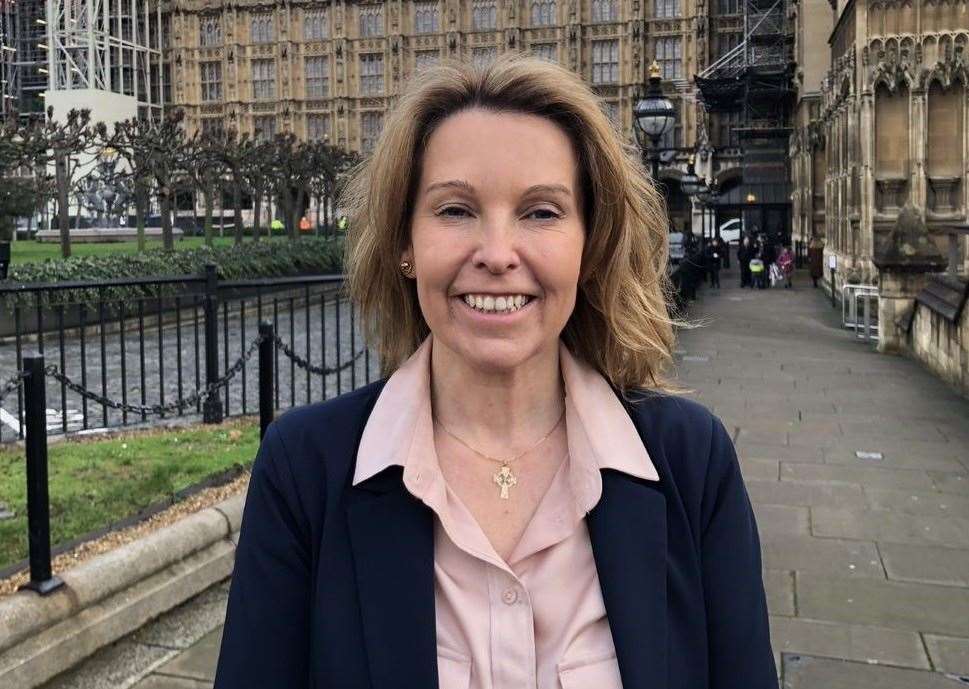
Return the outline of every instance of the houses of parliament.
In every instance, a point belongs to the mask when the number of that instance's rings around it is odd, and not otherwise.
[[[601,95],[608,113],[632,137],[632,108],[642,93],[647,69],[654,58],[659,63],[668,95],[673,96],[679,111],[675,129],[667,136],[666,147],[692,147],[696,136],[696,104],[690,77],[720,50],[728,50],[740,41],[740,0],[720,0],[712,10],[701,0],[465,0],[364,2],[293,0],[285,3],[262,0],[169,0],[163,7],[164,99],[185,109],[190,130],[230,125],[257,138],[288,131],[308,140],[328,138],[336,145],[364,154],[372,148],[381,128],[383,117],[409,76],[445,57],[485,63],[506,50],[523,50],[565,66],[581,75]],[[713,19],[713,41],[706,28]],[[727,128],[718,133],[729,139]]]

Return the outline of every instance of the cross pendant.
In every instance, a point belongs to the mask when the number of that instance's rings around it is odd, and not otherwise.
[[[503,465],[499,471],[494,476],[494,482],[501,488],[500,495],[500,499],[509,499],[509,489],[517,484],[517,479],[507,465]]]

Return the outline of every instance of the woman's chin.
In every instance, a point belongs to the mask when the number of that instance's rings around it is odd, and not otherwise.
[[[536,354],[540,348],[536,343],[521,338],[509,339],[496,337],[478,336],[462,337],[459,346],[455,348],[454,352],[464,365],[485,372],[495,374],[514,370],[524,364]]]

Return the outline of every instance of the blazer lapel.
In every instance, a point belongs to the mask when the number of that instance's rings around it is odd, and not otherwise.
[[[602,496],[587,518],[593,552],[616,652],[624,689],[665,689],[667,685],[667,553],[666,500],[656,486],[617,471],[602,470]]]
[[[347,512],[366,649],[373,689],[403,689],[438,686],[433,562],[434,558],[432,511],[408,492],[403,484],[401,467],[394,466],[351,488]]]

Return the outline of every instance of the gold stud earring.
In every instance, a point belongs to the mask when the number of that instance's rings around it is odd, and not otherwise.
[[[400,269],[405,277],[411,278],[414,276],[413,265],[408,261],[402,261],[400,264]]]

